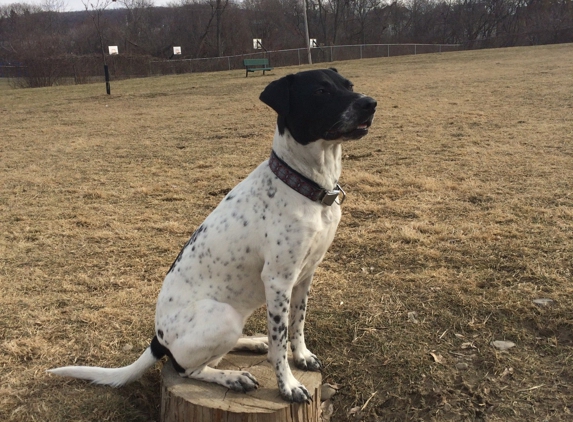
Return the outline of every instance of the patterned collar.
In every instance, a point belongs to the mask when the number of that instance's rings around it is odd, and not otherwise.
[[[344,190],[337,183],[334,189],[330,191],[322,187],[312,180],[302,175],[293,169],[276,155],[273,149],[269,159],[269,166],[273,173],[282,181],[294,190],[313,201],[318,202],[324,205],[331,206],[340,196],[340,200],[336,202],[339,206],[343,203],[346,197]]]

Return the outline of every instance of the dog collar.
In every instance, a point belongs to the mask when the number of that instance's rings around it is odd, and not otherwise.
[[[313,201],[318,202],[324,205],[331,206],[340,196],[340,200],[336,202],[339,206],[343,203],[347,195],[338,183],[333,190],[328,190],[322,187],[312,180],[302,175],[293,169],[286,163],[276,155],[273,149],[269,159],[269,166],[273,173],[282,181],[294,190]]]

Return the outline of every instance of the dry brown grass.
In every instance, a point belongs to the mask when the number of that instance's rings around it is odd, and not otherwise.
[[[334,65],[361,90],[379,99],[379,111],[369,137],[346,145],[342,183],[349,194],[338,235],[315,279],[307,325],[310,347],[323,359],[325,380],[344,385],[336,400],[336,421],[348,420],[348,409],[368,403],[357,417],[366,420],[484,420],[497,421],[570,420],[573,416],[573,287],[573,44],[343,62]],[[102,84],[29,90],[2,90],[0,97],[1,130],[0,139],[0,421],[158,421],[159,372],[151,370],[141,381],[117,390],[46,375],[46,368],[72,363],[111,366],[131,363],[148,344],[153,332],[154,302],[166,270],[190,234],[230,188],[268,156],[275,119],[272,111],[258,101],[258,94],[270,80],[298,69],[276,69],[273,76],[242,78],[242,71],[113,82],[111,98],[106,96]],[[506,353],[495,350],[489,342],[506,339],[517,345]],[[250,332],[265,328],[260,312],[247,327]],[[531,300],[542,297],[554,299],[553,307],[536,307]]]

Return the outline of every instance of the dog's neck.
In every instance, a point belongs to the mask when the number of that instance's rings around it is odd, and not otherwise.
[[[282,136],[277,127],[273,141],[273,149],[278,156],[294,170],[312,180],[327,190],[331,190],[335,188],[341,173],[341,156],[342,150],[340,142],[332,141],[327,141],[322,139],[303,145],[295,141],[286,127]]]

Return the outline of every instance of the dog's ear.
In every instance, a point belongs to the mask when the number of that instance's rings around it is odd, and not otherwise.
[[[330,67],[329,69],[337,73],[339,73],[337,69],[333,67]]]
[[[284,117],[288,115],[289,111],[290,98],[289,97],[290,88],[294,75],[291,74],[270,83],[263,91],[260,95],[259,99],[276,111],[278,115]]]

